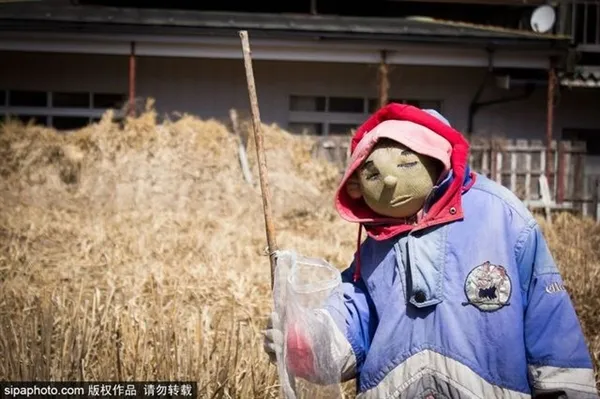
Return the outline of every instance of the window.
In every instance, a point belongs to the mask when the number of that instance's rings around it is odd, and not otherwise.
[[[442,102],[433,100],[431,101],[419,101],[418,107],[422,109],[432,109],[437,111],[441,113],[442,111]]]
[[[587,129],[565,128],[562,133],[562,137],[564,140],[577,141],[582,141],[586,143],[587,154],[596,156],[600,155],[600,129]]]
[[[90,119],[86,117],[80,117],[60,116],[56,116],[52,118],[52,125],[55,129],[60,130],[72,130],[84,127],[88,125],[90,121]]]
[[[90,108],[90,93],[82,92],[55,92],[52,96],[52,106],[59,108]]]
[[[122,108],[125,103],[126,95],[122,94],[93,93],[93,108],[100,109],[107,109],[111,108],[115,109]]]
[[[16,107],[47,107],[48,103],[48,96],[47,92],[41,91],[9,91],[9,106]]]
[[[387,103],[395,103],[406,104],[414,106],[421,109],[433,109],[441,113],[442,101],[434,100],[411,100],[393,99],[389,99]],[[376,112],[379,108],[379,99],[369,99],[369,112]]]
[[[292,133],[318,135],[348,135],[359,126],[374,112],[379,108],[377,99],[358,97],[350,97],[302,96],[290,95],[289,120],[288,128]],[[428,108],[435,109],[441,112],[442,102],[437,100],[414,100],[390,99],[390,102],[409,104],[422,108]]]
[[[288,124],[288,130],[293,133],[299,134],[316,135],[323,135],[323,123],[292,123],[294,122]]]
[[[325,97],[296,96],[290,96],[290,111],[321,112],[325,111],[325,106],[326,102]]]
[[[364,113],[364,98],[354,98],[334,97],[329,98],[329,105],[328,112],[353,113]]]
[[[118,115],[126,97],[123,93],[93,93],[81,91],[70,92],[66,91],[47,92],[43,91],[11,90],[0,90],[0,116],[18,119],[26,123],[30,121],[39,125],[51,126],[59,130],[73,130],[87,125],[94,120],[99,120],[105,110],[109,108],[116,108]]]

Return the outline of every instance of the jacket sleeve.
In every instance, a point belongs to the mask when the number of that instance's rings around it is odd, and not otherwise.
[[[518,260],[520,264],[522,289],[524,296],[524,333],[530,381],[533,397],[544,398],[598,398],[595,382],[592,362],[578,318],[569,295],[564,286],[563,281],[538,224],[533,220],[524,231],[517,247],[519,254]]]
[[[288,327],[288,333],[286,338],[288,351],[288,366],[291,372],[296,376],[316,383],[325,384],[347,381],[356,377],[359,372],[367,353],[373,329],[373,315],[371,303],[362,280],[356,283],[351,280],[351,267],[342,274],[342,297],[333,296],[328,300],[323,308],[314,311],[302,324]],[[338,370],[337,375],[331,375],[331,370]]]
[[[374,310],[373,304],[363,280],[353,282],[353,274],[354,269],[353,265],[342,273],[343,297],[343,302],[341,307],[334,304],[329,304],[326,308],[331,315],[335,323],[350,345],[355,361],[352,366],[344,371],[343,379],[346,380],[356,377],[360,372],[370,346],[377,322],[376,312]]]

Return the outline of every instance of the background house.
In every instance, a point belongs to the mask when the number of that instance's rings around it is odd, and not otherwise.
[[[62,129],[76,128],[99,118],[106,108],[124,106],[130,97],[153,97],[161,113],[188,112],[204,118],[227,118],[229,108],[248,109],[248,99],[238,30],[247,29],[250,34],[262,121],[277,124],[294,132],[322,135],[346,134],[365,119],[380,104],[379,70],[387,67],[387,99],[440,110],[456,128],[470,135],[543,140],[552,139],[586,140],[588,149],[587,174],[600,173],[600,74],[596,74],[600,60],[600,10],[598,1],[562,1],[557,8],[557,21],[550,33],[533,33],[529,21],[532,11],[544,1],[491,0],[425,1],[375,0],[350,4],[323,0],[297,0],[279,3],[223,0],[210,5],[189,1],[77,1],[43,0],[35,2],[12,2],[0,4],[0,117],[12,115]],[[556,90],[549,90],[548,84],[553,73],[557,75]]]

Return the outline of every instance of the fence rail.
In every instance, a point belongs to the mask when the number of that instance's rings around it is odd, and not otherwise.
[[[600,175],[590,175],[585,173],[586,146],[584,142],[568,141],[553,141],[549,153],[544,142],[540,140],[494,140],[474,139],[471,144],[469,163],[472,169],[505,186],[515,193],[524,202],[534,202],[541,199],[539,177],[546,173],[546,159],[549,154],[551,167],[548,175],[548,184],[552,200],[556,203],[555,208],[569,209],[600,220]],[[341,169],[345,168],[349,155],[349,136],[330,136],[328,137],[316,137],[316,143],[313,152],[313,156],[327,160],[337,165]]]

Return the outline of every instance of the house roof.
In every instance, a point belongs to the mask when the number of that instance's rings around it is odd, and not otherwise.
[[[0,31],[55,31],[81,33],[142,34],[228,35],[242,29],[250,31],[253,37],[275,37],[280,38],[304,36],[323,39],[435,42],[451,42],[465,44],[503,46],[532,46],[538,48],[552,48],[568,46],[568,37],[501,28],[425,18],[368,18],[324,15],[268,14],[193,11],[187,10],[122,8],[101,6],[80,6],[39,2],[22,4],[16,3],[0,4]]]
[[[564,86],[574,88],[574,87],[589,88],[600,88],[600,67],[598,66],[593,67],[587,66],[582,66],[577,68],[575,72],[570,76],[561,76],[560,81],[561,85]]]

